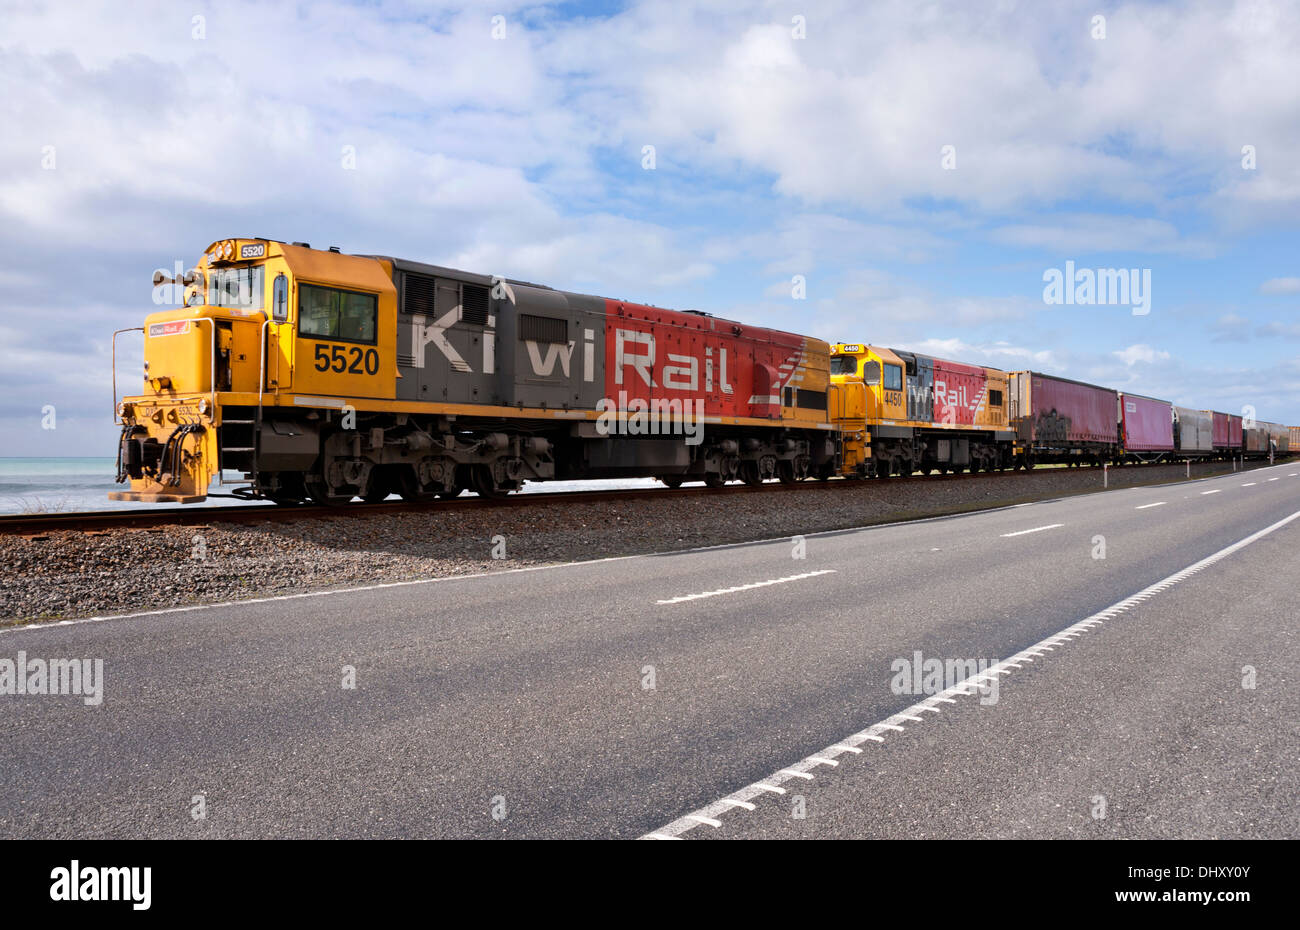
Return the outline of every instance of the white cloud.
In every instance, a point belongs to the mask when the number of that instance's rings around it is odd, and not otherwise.
[[[1131,367],[1139,363],[1147,364],[1169,360],[1171,356],[1169,352],[1155,349],[1145,344],[1134,344],[1122,350],[1112,352],[1113,356],[1123,362],[1125,366]]]
[[[1300,294],[1300,277],[1281,277],[1267,280],[1260,287],[1260,293],[1270,295],[1287,295]]]
[[[1203,240],[1186,240],[1174,224],[1161,220],[1126,216],[1053,214],[1050,223],[1026,224],[1011,224],[994,229],[989,236],[997,243],[1073,255],[1101,252],[1130,252],[1186,254],[1205,257],[1213,253],[1211,245]]]

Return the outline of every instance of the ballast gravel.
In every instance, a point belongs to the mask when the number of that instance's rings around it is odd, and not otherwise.
[[[177,526],[148,530],[121,529],[93,535],[75,531],[51,531],[44,539],[0,535],[0,624],[58,620],[368,584],[431,578],[797,535],[940,515],[1102,490],[1102,470],[1053,468],[1015,475],[971,475],[903,481],[831,481],[822,487],[785,489],[775,484],[752,492],[716,495],[641,496],[634,491],[616,501],[562,500],[537,505],[336,516],[257,524],[213,523],[205,527]],[[1110,470],[1110,489],[1182,480],[1184,465]],[[1231,470],[1226,462],[1191,467],[1193,479]],[[504,559],[493,556],[494,537],[504,537]]]

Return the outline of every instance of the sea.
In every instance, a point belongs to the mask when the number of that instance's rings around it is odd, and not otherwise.
[[[23,458],[0,458],[0,514],[59,512],[86,512],[162,506],[209,506],[242,503],[229,492],[240,484],[241,475],[230,473],[225,476],[228,484],[220,486],[214,481],[206,501],[201,504],[144,504],[108,500],[108,492],[129,488],[115,483],[116,461],[111,457],[97,458],[93,457]],[[662,487],[654,478],[537,482],[526,483],[520,493],[596,490],[629,490]]]

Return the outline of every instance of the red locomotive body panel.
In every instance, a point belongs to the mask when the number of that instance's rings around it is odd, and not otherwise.
[[[986,370],[978,366],[933,358],[933,383],[934,387],[933,422],[938,425],[948,425],[975,426],[977,411],[987,402],[988,382]]]
[[[1034,372],[1019,372],[1015,374],[1018,387],[1012,392],[1017,398],[1019,408],[1013,413],[1019,420],[1028,417],[1033,428],[1027,438],[1030,442],[1099,443],[1113,444],[1119,441],[1116,412],[1117,395],[1114,390]]]
[[[807,339],[794,334],[745,325],[708,316],[686,313],[619,301],[606,300],[606,393],[619,410],[634,402],[703,400],[705,416],[781,418],[783,389],[799,386]]]
[[[1133,452],[1162,451],[1173,451],[1172,406],[1169,402],[1132,394],[1120,393],[1119,398],[1120,419],[1123,425],[1123,442],[1125,451]]]

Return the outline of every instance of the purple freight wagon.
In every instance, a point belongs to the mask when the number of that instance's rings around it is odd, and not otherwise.
[[[1174,448],[1172,403],[1131,393],[1119,393],[1119,419],[1121,426],[1124,453],[1143,453],[1142,458],[1151,458],[1150,453],[1172,452]]]

